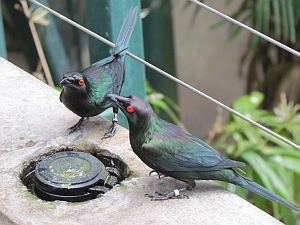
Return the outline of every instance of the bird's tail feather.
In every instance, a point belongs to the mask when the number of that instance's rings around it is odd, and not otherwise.
[[[299,208],[295,205],[291,203],[277,195],[271,192],[265,188],[254,182],[244,177],[245,181],[246,181],[247,185],[243,185],[242,187],[263,197],[271,201],[280,203],[296,211],[299,211]]]
[[[119,54],[128,48],[128,43],[130,39],[132,33],[137,19],[137,15],[138,7],[134,7],[134,8],[131,7],[124,21],[117,39],[116,44],[113,50],[113,55]]]

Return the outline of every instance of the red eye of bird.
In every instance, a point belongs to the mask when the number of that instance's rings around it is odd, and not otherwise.
[[[84,79],[81,79],[78,83],[79,86],[83,86],[84,84]]]
[[[136,109],[132,106],[128,106],[126,109],[128,113],[133,113],[135,110]]]
[[[66,78],[64,77],[66,76],[62,75],[62,79]]]

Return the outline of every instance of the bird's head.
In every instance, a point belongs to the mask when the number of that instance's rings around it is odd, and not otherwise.
[[[148,121],[151,117],[155,115],[152,108],[149,103],[135,96],[124,97],[113,94],[109,94],[108,96],[107,94],[107,98],[114,102],[121,110],[124,113],[128,120],[129,125],[137,126],[142,124]]]
[[[62,79],[60,83],[61,86],[66,87],[83,91],[87,91],[86,90],[88,86],[88,82],[86,78],[83,74],[76,72],[66,72],[62,77]]]

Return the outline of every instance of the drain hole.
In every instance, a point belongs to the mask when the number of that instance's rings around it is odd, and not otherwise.
[[[93,199],[100,195],[105,193],[126,178],[130,176],[130,172],[126,163],[118,156],[106,150],[100,149],[93,145],[89,152],[84,149],[84,152],[77,149],[66,147],[59,150],[53,150],[49,153],[41,156],[24,164],[24,169],[20,175],[22,181],[29,191],[37,196],[41,199],[49,201],[60,200],[72,202],[79,202]]]

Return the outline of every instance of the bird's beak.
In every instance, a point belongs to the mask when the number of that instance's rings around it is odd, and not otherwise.
[[[61,80],[60,84],[61,86],[68,85],[74,83],[74,80],[69,78],[65,78]]]
[[[107,98],[115,103],[119,108],[124,109],[124,103],[128,102],[132,99],[125,97],[113,94],[109,94],[105,97]]]

